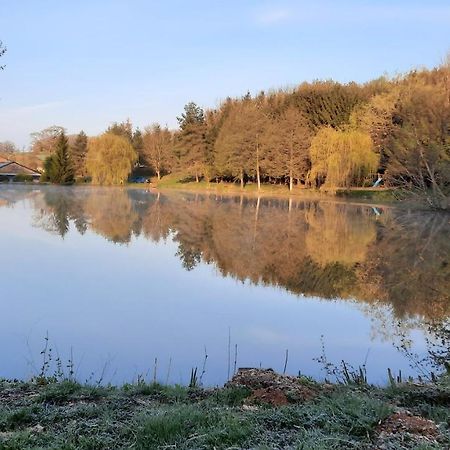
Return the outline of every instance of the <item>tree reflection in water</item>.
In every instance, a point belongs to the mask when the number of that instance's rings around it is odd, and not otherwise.
[[[445,331],[445,321],[450,315],[450,221],[448,215],[384,207],[376,209],[369,206],[327,201],[259,198],[174,193],[169,195],[140,189],[108,188],[40,188],[28,194],[35,210],[34,225],[64,237],[72,226],[80,233],[93,232],[116,244],[127,244],[139,237],[157,242],[170,239],[178,245],[177,254],[185,270],[192,270],[200,263],[213,264],[222,275],[262,285],[277,286],[297,295],[356,301],[379,322],[384,320],[379,305],[387,305],[403,324],[417,320],[435,336]],[[3,190],[0,194],[0,206],[14,203],[15,195]],[[436,349],[434,356],[442,363],[444,357]],[[23,198],[25,194],[16,195],[17,200]]]
[[[64,237],[72,223],[81,235],[89,230],[117,244],[129,244],[134,237],[140,236],[153,241],[172,239],[178,246],[177,254],[186,270],[192,270],[201,262],[215,265],[222,275],[259,284],[280,286],[293,293],[326,298],[354,299],[368,303],[381,302],[391,305],[397,317],[422,316],[429,318],[447,317],[450,313],[450,223],[448,215],[390,208],[377,208],[377,215],[370,206],[333,202],[186,194],[163,194],[140,190],[113,188],[42,189],[41,194],[32,196],[35,211],[35,225]]]

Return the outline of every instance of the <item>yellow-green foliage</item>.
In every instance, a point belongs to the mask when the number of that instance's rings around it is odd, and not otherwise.
[[[346,130],[344,131],[336,130],[330,127],[326,127],[321,129],[313,139],[310,148],[311,165],[310,180],[318,180],[320,185],[325,181],[326,186],[340,187],[361,186],[366,178],[370,175],[376,172],[379,164],[379,156],[374,152],[372,139],[369,134],[356,130]]]
[[[105,185],[120,184],[124,183],[131,172],[137,159],[137,155],[128,139],[122,136],[115,135],[111,133],[105,133],[97,137],[89,139],[88,150],[86,161],[86,167],[87,171],[92,178],[93,183]]]

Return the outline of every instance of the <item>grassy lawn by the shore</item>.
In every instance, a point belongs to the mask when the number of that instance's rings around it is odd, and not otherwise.
[[[121,448],[154,449],[401,449],[450,449],[450,385],[444,381],[431,385],[402,384],[383,389],[365,385],[328,385],[316,383],[306,378],[296,379],[269,374],[272,385],[242,385],[238,383],[219,389],[204,389],[141,383],[116,387],[95,387],[82,385],[72,381],[46,382],[0,382],[0,449],[112,449]]]
[[[375,189],[371,188],[331,189],[311,189],[295,186],[291,192],[286,185],[272,184],[262,184],[259,190],[256,183],[247,183],[243,189],[239,183],[222,182],[218,183],[203,181],[189,181],[181,175],[176,174],[166,176],[159,180],[152,178],[152,186],[162,190],[169,189],[182,190],[196,192],[207,192],[219,194],[225,194],[257,196],[289,197],[311,199],[336,198],[362,201],[383,202],[390,203],[398,200],[393,189],[381,188]]]

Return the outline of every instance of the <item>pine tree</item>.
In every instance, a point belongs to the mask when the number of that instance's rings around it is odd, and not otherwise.
[[[180,131],[177,136],[176,143],[176,152],[178,153],[181,165],[192,175],[195,176],[195,179],[198,183],[200,176],[205,175],[207,167],[207,152],[208,148],[206,136],[207,130],[203,109],[198,106],[195,103],[191,102],[184,107],[184,112],[181,117],[177,117],[180,127]]]
[[[144,146],[143,137],[141,132],[139,128],[138,129],[137,127],[132,136],[132,145],[137,154],[139,159],[139,163],[142,164],[143,162],[143,152]]]
[[[133,127],[131,122],[129,118],[127,120],[119,123],[115,122],[110,125],[106,131],[108,133],[114,134],[115,135],[124,137],[131,143],[132,143],[133,137],[133,133],[132,129]]]
[[[74,143],[71,147],[70,152],[73,164],[75,174],[79,176],[85,176],[85,162],[87,151],[87,143],[88,139],[86,134],[82,130],[77,136]]]
[[[184,130],[191,125],[196,125],[205,123],[204,113],[203,109],[197,105],[193,102],[190,102],[184,106],[184,113],[180,117],[176,117],[178,122],[181,130]]]
[[[68,140],[65,134],[61,133],[57,140],[55,152],[54,154],[47,158],[44,164],[45,171],[43,177],[44,180],[59,184],[69,184],[74,182],[74,172],[71,158],[69,152]]]

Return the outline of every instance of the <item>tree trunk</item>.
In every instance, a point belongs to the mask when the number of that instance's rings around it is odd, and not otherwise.
[[[290,151],[290,159],[289,181],[289,190],[292,191],[293,187],[293,168],[292,170],[293,164],[293,145],[291,140]]]
[[[157,170],[157,179],[160,180],[161,178],[160,172],[161,171]]]
[[[240,177],[240,184],[242,190],[244,187],[244,175],[243,170],[241,170]]]
[[[195,175],[196,181],[198,184],[199,180],[199,179],[197,171]]]
[[[260,172],[259,161],[259,146],[257,143],[256,148],[256,172],[257,180],[258,192],[261,188]]]

